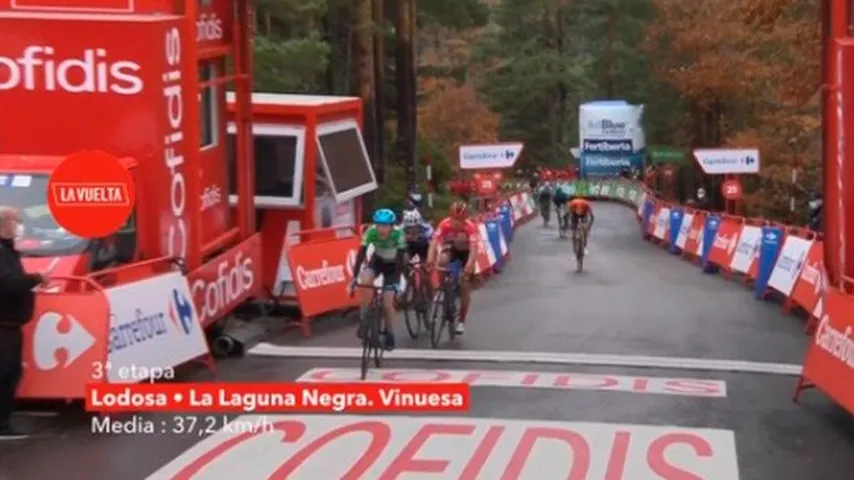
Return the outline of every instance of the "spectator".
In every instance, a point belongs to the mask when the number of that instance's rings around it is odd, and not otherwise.
[[[808,228],[809,228],[815,231],[822,231],[823,205],[823,197],[821,193],[813,191],[814,192],[810,192],[808,205],[809,207],[809,215]]]
[[[696,196],[693,202],[693,207],[703,210],[711,210],[712,205],[707,195],[704,187],[699,187],[696,192]]]
[[[14,241],[22,225],[20,215],[15,209],[8,207],[0,207],[0,301],[3,305],[0,309],[0,440],[13,440],[26,438],[26,435],[19,434],[11,427],[11,421],[16,393],[22,374],[23,337],[22,327],[32,319],[35,303],[35,296],[32,290],[44,281],[44,274],[29,274],[24,271],[19,252],[15,249]]]

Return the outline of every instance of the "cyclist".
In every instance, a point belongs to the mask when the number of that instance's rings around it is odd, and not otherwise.
[[[443,267],[454,261],[458,261],[462,267],[461,298],[461,305],[460,318],[455,328],[457,334],[464,334],[464,326],[470,302],[470,279],[474,274],[479,232],[475,223],[468,218],[468,206],[465,202],[457,201],[450,207],[450,215],[441,221],[436,228],[428,253],[428,264]],[[441,257],[437,263],[437,254],[440,246],[442,250]]]
[[[570,198],[566,190],[567,186],[565,185],[558,185],[554,193],[553,202],[555,206],[555,211],[558,221],[558,225],[559,229],[565,229],[567,221],[568,221],[567,204]]]
[[[580,221],[584,221],[584,227],[586,231],[587,240],[589,240],[590,230],[594,221],[594,215],[589,202],[585,199],[577,195],[572,195],[568,204],[568,208],[571,222],[570,227],[574,233],[577,229]],[[585,248],[585,256],[587,253],[587,242],[585,241],[584,250]]]
[[[403,211],[403,218],[402,225],[404,230],[407,247],[407,251],[409,259],[415,258],[416,254],[421,261],[426,261],[431,239],[434,232],[432,225],[425,221],[418,210],[411,209]]]
[[[368,247],[373,245],[374,250],[366,268],[359,277],[360,285],[372,285],[379,274],[383,276],[382,296],[384,324],[383,336],[385,340],[385,348],[389,350],[394,349],[393,319],[395,312],[394,299],[400,280],[407,247],[403,231],[395,227],[397,219],[395,213],[389,209],[377,209],[372,216],[373,225],[367,229],[363,235],[361,247],[357,255],[354,272],[359,272],[367,254]],[[363,335],[364,316],[372,300],[373,292],[368,289],[363,289],[361,300],[360,324],[357,334],[361,339]],[[355,287],[355,278],[350,287],[351,293]]]
[[[416,192],[410,192],[406,200],[407,210],[416,210],[420,213],[420,209],[423,198],[421,194]]]
[[[536,192],[544,222],[543,225],[548,226],[550,215],[550,205],[553,194],[551,186],[549,182],[545,182],[539,186]]]

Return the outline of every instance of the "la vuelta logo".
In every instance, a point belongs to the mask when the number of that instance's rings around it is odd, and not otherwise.
[[[187,253],[187,229],[185,215],[187,194],[185,177],[183,172],[185,143],[184,136],[183,100],[181,62],[181,35],[179,30],[173,27],[165,34],[165,58],[168,69],[163,75],[163,97],[168,129],[165,136],[164,155],[164,162],[169,178],[168,194],[169,198],[169,224],[167,232],[167,255],[174,257],[185,257]]]

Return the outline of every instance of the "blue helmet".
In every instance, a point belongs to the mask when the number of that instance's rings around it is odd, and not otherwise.
[[[395,213],[389,209],[383,208],[375,211],[372,218],[373,223],[381,225],[394,225],[397,219]]]

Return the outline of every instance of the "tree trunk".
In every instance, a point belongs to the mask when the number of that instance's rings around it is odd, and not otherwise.
[[[413,46],[412,35],[414,28],[412,16],[414,0],[397,0],[397,10],[395,26],[396,40],[396,58],[397,122],[396,155],[399,162],[405,167],[406,179],[409,188],[413,189],[416,183],[415,170],[415,147],[414,130],[415,106]]]
[[[558,143],[554,158],[562,158],[565,154],[565,150],[564,146],[566,142],[565,136],[567,131],[568,114],[567,110],[568,96],[568,86],[562,78],[557,85],[557,113]],[[556,13],[556,22],[557,26],[556,31],[556,42],[558,53],[562,59],[565,53],[565,27],[564,23],[565,11],[565,6],[561,4]],[[561,73],[565,73],[565,66],[560,66]]]
[[[606,61],[605,79],[606,91],[606,95],[609,100],[615,98],[615,57],[614,46],[616,35],[618,9],[614,6],[610,6],[608,10],[606,41],[605,51]]]
[[[356,7],[356,38],[356,48],[358,86],[359,94],[363,101],[363,132],[369,157],[373,160],[376,169],[377,156],[375,104],[374,93],[373,25],[372,6],[371,0],[358,0]]]
[[[411,158],[411,164],[410,175],[408,182],[410,191],[417,191],[418,181],[417,168],[419,161],[417,150],[417,114],[418,110],[417,55],[417,0],[408,0],[409,12],[409,21],[408,25],[410,42],[408,56],[409,64],[410,68],[408,72],[410,88],[410,131],[409,158]]]
[[[385,143],[385,50],[384,39],[385,29],[384,0],[373,0],[373,27],[374,85],[375,125],[375,135],[377,152],[375,161],[377,166],[376,171],[378,183],[383,183],[385,179],[386,166]]]

